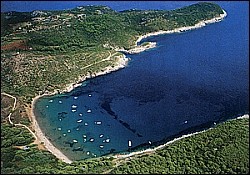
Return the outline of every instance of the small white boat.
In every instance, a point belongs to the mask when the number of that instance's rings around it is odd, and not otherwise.
[[[84,135],[82,136],[85,138],[88,136]]]
[[[63,136],[66,136],[66,133],[64,133]]]
[[[86,122],[83,124],[86,126],[88,126],[88,123]]]
[[[85,154],[89,155],[91,153],[89,151]]]
[[[130,139],[128,142],[128,146],[131,147],[132,145],[132,141]]]
[[[104,145],[101,145],[98,147],[103,148],[104,148]]]
[[[61,131],[61,128],[59,126],[58,130]]]
[[[109,143],[110,141],[109,137],[107,140],[106,138],[106,142]]]
[[[46,105],[46,109],[47,108],[50,106]]]
[[[90,94],[87,96],[91,97],[93,95]]]
[[[102,134],[100,134],[99,137],[101,138],[105,135]]]
[[[88,141],[93,142],[94,140],[94,138],[92,138]]]
[[[87,110],[88,113],[92,112],[91,111],[91,109]]]
[[[52,101],[54,100],[49,100],[50,103],[54,102]]]
[[[75,139],[72,141],[75,143],[79,142]]]
[[[84,114],[80,113],[79,116],[82,116]]]
[[[103,123],[100,121],[96,121],[95,124],[100,125]]]
[[[77,106],[76,105],[72,105],[72,108],[77,108]]]
[[[60,99],[59,101],[60,105],[62,102]]]
[[[83,142],[86,142],[87,140],[88,139],[83,139]]]
[[[72,112],[76,112],[75,108],[74,110],[73,108]]]
[[[186,124],[188,122],[187,119],[184,123]]]
[[[72,131],[70,129],[66,131],[69,133]]]
[[[84,120],[79,119],[81,120],[77,120],[77,123],[80,123]]]
[[[74,99],[75,99],[79,98],[75,96]]]

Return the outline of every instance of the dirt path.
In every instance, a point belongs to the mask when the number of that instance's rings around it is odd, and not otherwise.
[[[14,99],[14,104],[12,108],[12,110],[8,116],[9,123],[12,125],[13,125],[15,124],[11,121],[11,117],[12,113],[15,109],[17,100],[15,99],[17,98],[9,94],[5,93],[0,93],[3,95],[5,95]]]
[[[110,58],[116,54],[118,53],[116,52],[112,54],[109,52],[110,55],[106,58],[97,62],[90,64],[84,67],[81,68],[84,69],[94,65],[105,61],[110,60]]]
[[[23,124],[15,124],[11,121],[11,117],[12,113],[15,109],[16,108],[16,104],[17,102],[16,97],[13,96],[9,94],[5,93],[0,93],[3,95],[5,95],[14,99],[14,104],[12,109],[12,112],[10,112],[8,116],[9,123],[11,124],[11,125],[24,127],[29,130],[30,133],[35,137],[35,141],[32,143],[36,142],[37,138],[38,139],[34,132],[27,126]]]

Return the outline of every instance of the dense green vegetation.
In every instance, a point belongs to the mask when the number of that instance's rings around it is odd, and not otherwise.
[[[13,111],[12,120],[16,123],[30,124],[24,106],[29,106],[32,99],[36,95],[64,88],[68,83],[74,83],[81,77],[104,70],[108,66],[116,66],[116,58],[122,54],[113,50],[116,48],[131,48],[139,35],[160,30],[168,30],[180,27],[193,25],[199,21],[213,18],[224,12],[217,4],[201,2],[187,7],[170,11],[156,10],[129,10],[118,12],[104,6],[85,6],[63,11],[38,11],[21,13],[19,12],[1,13],[1,91],[14,95],[18,100],[17,108]],[[44,173],[64,174],[87,173],[204,173],[249,173],[249,134],[249,119],[230,121],[204,133],[180,140],[153,154],[133,157],[131,161],[104,157],[82,161],[76,161],[71,164],[67,164],[59,160],[49,152],[38,149],[31,134],[25,128],[9,125],[7,117],[13,105],[13,99],[1,96],[1,173],[13,174]]]
[[[80,48],[103,45],[104,44],[108,44],[114,47],[131,47],[136,39],[136,36],[150,32],[173,29],[178,27],[191,26],[202,20],[210,19],[222,13],[223,12],[219,6],[211,3],[199,3],[176,10],[168,11],[150,10],[152,11],[125,11],[121,12],[105,11],[106,8],[101,6],[98,8],[92,10],[97,13],[91,14],[91,15],[84,10],[84,17],[72,18],[69,19],[70,26],[62,25],[57,26],[58,29],[52,28],[37,32],[30,32],[31,45],[36,44],[43,48],[47,46],[57,46],[58,50],[67,50],[74,46]],[[80,9],[73,11],[80,13]],[[65,22],[65,18],[61,20]]]
[[[223,173],[249,174],[249,119],[241,119],[239,120],[231,120],[219,125],[215,128],[207,131],[175,142],[156,152],[149,155],[143,155],[131,157],[130,160],[118,160],[111,158],[100,157],[100,158],[82,161],[76,161],[71,164],[67,164],[58,160],[47,151],[39,151],[34,145],[30,145],[28,150],[22,150],[12,147],[15,145],[19,145],[23,137],[31,138],[28,133],[24,132],[18,128],[14,128],[10,126],[6,126],[2,128],[1,137],[1,158],[2,164],[1,173],[16,173],[20,174],[35,173],[50,173],[57,174],[61,173],[65,174],[88,173],[129,173],[136,173],[140,174],[147,173],[168,173],[181,174],[185,173],[192,174],[214,173],[218,174]],[[5,137],[5,142],[3,139],[4,135],[12,133],[10,137]],[[10,142],[12,144],[5,144]],[[120,165],[116,167],[119,162]]]
[[[56,89],[61,89],[66,85],[70,83],[77,82],[80,75],[82,77],[89,74],[89,73],[93,74],[108,66],[115,65],[115,58],[121,54],[117,52],[111,51],[106,50],[108,49],[99,49],[97,48],[93,51],[89,50],[87,51],[75,52],[71,51],[66,54],[58,55],[53,54],[49,55],[42,54],[42,52],[37,52],[36,55],[29,53],[24,54],[26,55],[19,55],[17,59],[10,59],[11,55],[7,53],[2,55],[3,64],[1,64],[2,68],[2,73],[6,75],[1,77],[2,83],[2,90],[10,93],[14,95],[25,97],[25,102],[31,102],[32,98],[39,93],[43,93],[47,91],[51,92]],[[112,55],[109,60],[102,60],[108,56]]]
[[[82,6],[71,10],[57,11],[38,11],[21,13],[17,12],[2,13],[1,16],[2,21],[1,26],[5,32],[1,34],[2,52],[2,62],[1,66],[2,72],[1,80],[2,84],[2,90],[23,98],[24,102],[30,102],[32,97],[38,94],[38,92],[53,91],[68,84],[73,83],[81,76],[86,75],[89,71],[93,72],[97,72],[106,67],[115,65],[115,59],[104,60],[110,53],[114,53],[114,48],[123,48],[127,49],[133,46],[138,36],[150,32],[173,29],[177,27],[189,26],[206,19],[210,19],[223,13],[222,9],[216,4],[202,2],[179,9],[170,11],[160,10],[130,10],[119,12],[114,11],[106,6]],[[87,65],[93,65],[86,68]]]
[[[6,148],[7,148],[14,145],[15,146],[20,146],[29,144],[33,139],[32,135],[30,135],[29,131],[19,127],[14,127],[10,125],[3,125],[1,128],[1,137],[7,138],[9,139],[2,139],[1,142],[1,147]]]
[[[243,120],[235,120],[221,124],[215,129],[178,141],[177,141],[161,150],[156,151],[156,153],[151,155],[146,155],[135,158],[116,168],[111,172],[116,173],[138,173],[142,174],[157,173],[200,174],[205,174],[210,173],[214,174],[237,173],[249,173],[249,122],[248,118]]]

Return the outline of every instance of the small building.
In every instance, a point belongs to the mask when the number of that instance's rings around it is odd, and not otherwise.
[[[57,15],[53,15],[52,14],[51,19],[58,20],[58,18],[61,16]]]
[[[27,146],[25,146],[24,145],[23,150],[27,150],[31,148]]]
[[[82,19],[86,18],[86,14],[78,14],[77,17],[78,19]]]

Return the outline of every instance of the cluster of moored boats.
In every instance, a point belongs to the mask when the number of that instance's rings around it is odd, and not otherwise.
[[[95,157],[96,157],[96,154],[92,153],[89,151],[83,151],[83,149],[82,147],[76,147],[78,148],[73,148],[72,152],[73,151],[82,151],[87,155],[91,155]],[[82,137],[83,137],[83,141],[84,143],[89,142],[95,142],[95,138],[91,137],[88,140],[86,134],[83,134]],[[99,134],[99,138],[102,139],[102,143],[108,143],[112,140],[109,138],[104,138],[104,134]],[[79,107],[75,104],[72,104],[71,106],[71,110],[73,113],[77,111],[77,107]],[[71,140],[73,141],[68,141],[64,143],[69,143],[71,146],[72,148],[73,144],[78,143],[78,140],[76,139]],[[102,121],[94,121],[94,124],[97,125],[102,125]],[[71,132],[71,129],[68,129],[66,134],[65,132],[64,134],[63,132],[63,136],[66,137],[67,133],[72,133]],[[84,120],[83,119],[79,119],[75,122],[78,123],[83,123]],[[106,146],[104,144],[100,144],[99,147],[101,149],[102,149]],[[92,111],[91,109],[87,109],[86,113],[91,113]],[[88,126],[89,125],[88,122],[84,122],[84,126]],[[62,131],[62,127],[58,127],[57,129],[58,131]],[[64,117],[58,117],[58,120],[61,121]],[[63,102],[62,100],[58,100],[59,104],[62,104]],[[53,100],[51,99],[50,98],[49,103],[53,103]],[[79,116],[82,117],[83,115],[83,113],[79,113]],[[78,97],[74,96],[76,97],[73,97],[74,100],[78,99]],[[88,94],[88,97],[92,97],[92,95],[90,94]],[[76,130],[79,130],[79,128],[78,126]],[[48,107],[49,105],[45,106]],[[60,115],[61,116],[61,113],[59,113]]]

